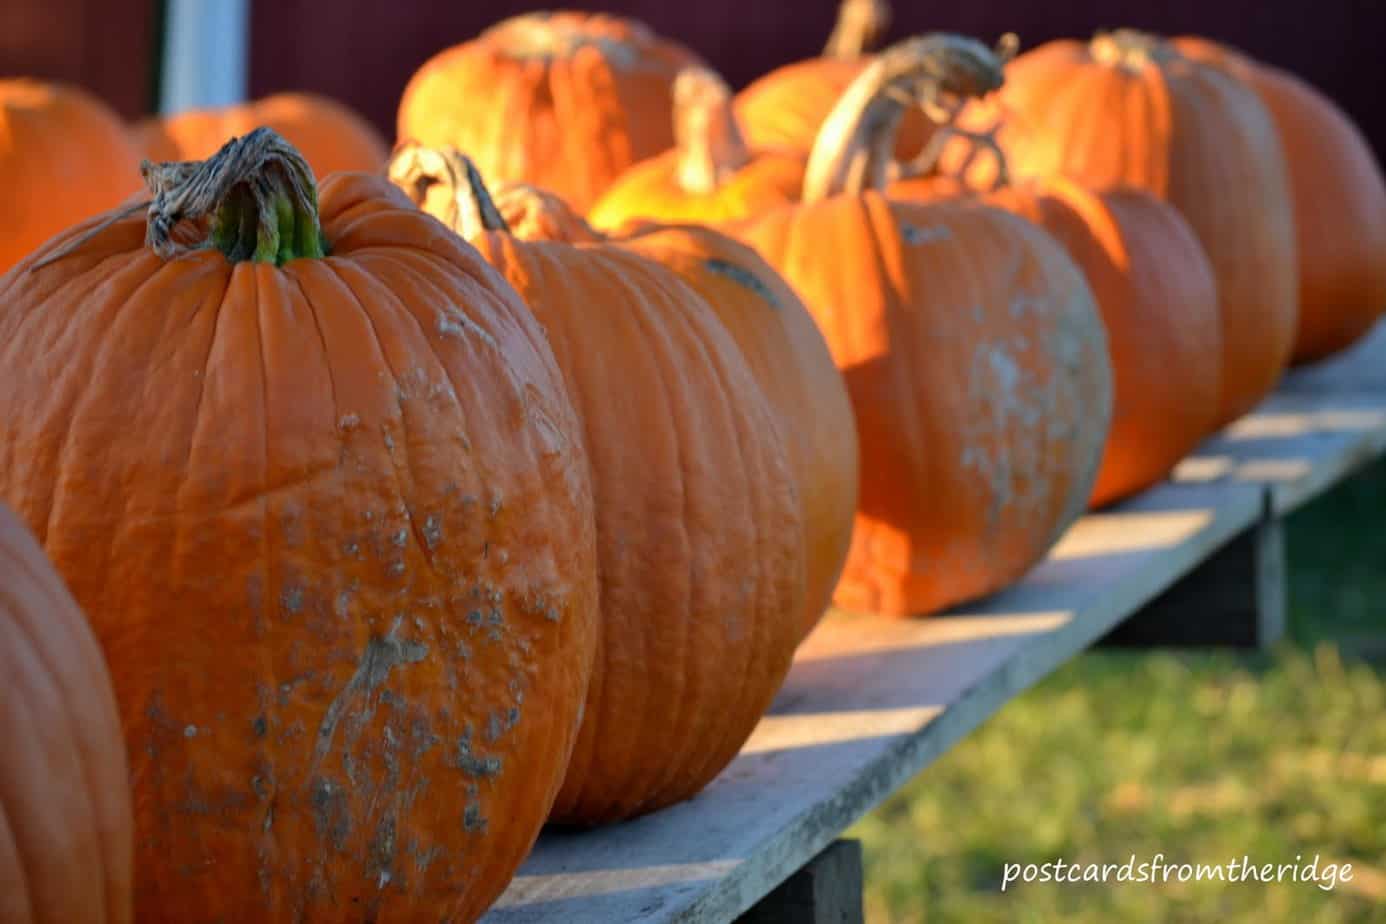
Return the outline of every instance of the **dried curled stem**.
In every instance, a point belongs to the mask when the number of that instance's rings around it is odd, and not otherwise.
[[[838,10],[838,18],[824,50],[824,57],[842,60],[856,60],[872,50],[889,29],[892,13],[888,0],[842,0]]]
[[[732,91],[716,72],[702,66],[681,70],[674,84],[674,126],[678,158],[677,178],[680,186],[686,193],[704,195],[713,193],[729,177],[745,166],[751,158],[735,116]]]
[[[410,141],[398,146],[387,167],[388,178],[423,210],[432,215],[463,238],[468,239],[486,231],[509,232],[509,227],[494,202],[478,169],[470,158],[451,147],[435,149]]]
[[[968,100],[984,96],[998,89],[1004,80],[1002,56],[978,41],[951,34],[933,34],[904,41],[882,51],[845,91],[821,129],[810,156],[804,187],[804,202],[811,202],[841,193],[857,194],[867,189],[881,189],[900,172],[894,158],[895,139],[906,108],[919,107],[935,122],[951,124]]]
[[[320,227],[315,179],[303,156],[275,131],[262,127],[227,142],[217,153],[203,161],[153,163],[145,159],[141,165],[142,176],[152,198],[131,203],[32,267],[37,269],[73,253],[110,226],[143,210],[147,211],[146,244],[163,259],[171,259],[184,252],[216,246],[233,262],[251,260],[279,265],[299,257],[324,257],[327,249]],[[174,234],[183,222],[211,219],[210,236],[192,241]]]

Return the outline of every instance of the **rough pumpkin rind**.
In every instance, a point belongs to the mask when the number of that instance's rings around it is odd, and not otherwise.
[[[49,265],[22,264],[0,282],[0,493],[33,527],[86,611],[108,658],[130,753],[136,824],[136,900],[139,921],[250,920],[475,919],[499,894],[535,839],[567,765],[597,640],[595,558],[590,482],[580,429],[544,335],[519,298],[481,257],[376,177],[339,173],[321,187],[322,228],[332,256],[283,263],[231,262],[215,248],[162,259],[145,246],[144,217],[121,219]]]
[[[1114,376],[1112,424],[1091,499],[1092,506],[1101,506],[1137,492],[1162,479],[1217,426],[1221,381],[1221,325],[1213,270],[1194,232],[1173,207],[1135,189],[1097,192],[1057,176],[1003,187],[982,197],[988,203],[1019,215],[1047,231],[1080,267],[1094,295],[1106,329]],[[966,187],[948,178],[896,182],[889,188],[893,196],[917,201],[968,195]]]
[[[0,919],[8,924],[45,924],[72,921],[126,924],[132,921],[132,824],[125,749],[107,667],[84,616],[30,533],[6,506],[0,503],[0,668],[6,683],[0,701],[0,732],[6,745],[0,755]]]
[[[420,203],[443,214],[520,292],[545,328],[585,428],[596,506],[602,634],[579,739],[551,818],[559,823],[596,824],[637,816],[689,798],[706,786],[737,754],[778,691],[802,634],[805,585],[803,523],[791,447],[745,358],[710,306],[673,271],[618,244],[604,242],[588,228],[571,244],[566,235],[585,226],[555,198],[512,186],[498,210],[475,165],[459,153],[403,146],[392,161],[390,175]],[[503,211],[542,235],[546,229],[564,237],[522,240],[508,229]],[[540,211],[559,212],[559,217],[535,219]]]

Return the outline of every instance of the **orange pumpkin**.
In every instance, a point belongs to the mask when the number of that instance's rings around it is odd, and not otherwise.
[[[702,63],[689,49],[657,36],[638,22],[610,15],[569,12],[524,14],[501,22],[477,38],[439,53],[415,72],[405,91],[398,111],[398,139],[433,147],[451,147],[470,152],[486,176],[496,181],[530,182],[553,191],[584,213],[619,174],[632,165],[672,146],[672,87],[680,70]]]
[[[1087,504],[1105,441],[1111,409],[1111,374],[1103,329],[1092,296],[1078,268],[1046,233],[1002,210],[956,202],[922,204],[893,201],[882,193],[896,151],[890,127],[898,123],[901,97],[920,86],[918,40],[882,52],[843,96],[813,150],[802,205],[783,208],[737,228],[805,299],[845,376],[857,419],[862,473],[858,514],[846,567],[834,599],[845,608],[903,615],[934,611],[1007,585],[1036,563]]]
[[[579,740],[552,817],[558,822],[590,824],[634,816],[692,797],[731,761],[771,702],[785,675],[801,633],[804,593],[803,526],[785,439],[741,352],[707,303],[673,272],[617,244],[518,239],[510,234],[471,162],[454,155],[450,169],[439,153],[408,146],[397,152],[390,175],[424,205],[430,183],[457,204],[456,225],[524,296],[547,332],[585,425],[597,508],[602,639]]]
[[[52,236],[90,216],[112,208],[139,189],[139,157],[127,138],[118,116],[97,99],[75,87],[23,78],[0,79],[0,200],[4,203],[5,233],[0,239],[0,273],[4,272]]]
[[[1222,330],[1223,370],[1219,422],[1224,424],[1249,410],[1275,386],[1291,354],[1297,323],[1297,282],[1294,223],[1286,169],[1275,125],[1254,93],[1219,69],[1186,58],[1168,43],[1144,34],[1124,31],[1099,36],[1089,43],[1065,40],[1048,43],[1021,55],[1007,66],[1005,85],[997,97],[1007,116],[998,133],[1012,172],[1022,176],[1066,175],[1098,190],[1123,185],[1144,190],[1177,207],[1196,232],[1212,264],[1218,284]]]
[[[698,68],[682,71],[674,88],[674,128],[677,146],[624,172],[592,208],[588,218],[600,228],[615,229],[631,218],[712,223],[738,219],[800,197],[805,161],[799,156],[747,149],[731,107],[731,91],[714,71]]]
[[[1113,422],[1089,504],[1101,507],[1159,482],[1217,426],[1221,381],[1221,325],[1213,270],[1194,232],[1173,207],[1135,189],[1095,192],[1060,176],[1008,185],[984,196],[984,201],[1022,216],[1054,236],[1080,268],[1095,296],[1107,333],[1114,377]],[[892,197],[928,200],[967,193],[961,185],[949,180],[911,180],[890,185]]]
[[[245,104],[221,108],[197,110],[144,120],[132,128],[136,145],[150,161],[203,160],[213,155],[229,140],[263,126],[275,130],[300,151],[317,177],[344,171],[372,172],[383,168],[389,150],[377,131],[356,112],[330,98],[308,93],[279,93]]]
[[[0,920],[11,924],[92,921],[126,924],[132,920],[132,823],[125,748],[106,664],[84,616],[32,536],[6,507],[0,504],[0,668],[6,683],[0,701],[0,732],[6,745],[0,755]]]
[[[523,240],[556,240],[571,243],[612,242],[670,268],[706,299],[733,337],[785,429],[803,513],[807,569],[803,633],[810,631],[827,608],[844,563],[854,519],[858,486],[858,450],[854,417],[844,382],[815,323],[796,294],[754,250],[719,232],[700,226],[629,222],[619,236],[604,236],[595,231],[555,196],[532,187],[513,184],[496,189],[493,202],[512,234]],[[455,223],[455,213],[434,213]],[[454,166],[450,173],[466,176]]]
[[[87,612],[108,657],[132,766],[136,831],[136,911],[139,922],[405,919],[473,920],[497,897],[533,843],[561,782],[596,650],[594,510],[582,433],[543,333],[517,295],[483,259],[377,177],[346,173],[327,179],[318,196],[305,162],[274,133],[261,128],[200,165],[168,164],[151,171],[151,214],[73,229],[0,280],[0,496],[43,532],[44,546]],[[212,235],[190,222],[207,215]]]
[[[1296,231],[1299,283],[1299,315],[1292,362],[1312,362],[1341,350],[1362,338],[1386,309],[1386,182],[1365,138],[1342,110],[1313,86],[1288,72],[1253,60],[1231,49],[1200,38],[1175,38],[1174,45],[1188,57],[1221,66],[1254,89],[1276,123],[1288,167]]]

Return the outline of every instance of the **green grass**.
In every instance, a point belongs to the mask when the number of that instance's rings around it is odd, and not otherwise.
[[[1201,652],[1136,654],[1104,651],[1083,655],[1005,708],[851,832],[865,843],[869,922],[1153,922],[1386,922],[1386,523],[1386,466],[1378,466],[1297,514],[1288,523],[1293,640],[1270,655]],[[1139,863],[1160,853],[1171,863],[1224,863],[1247,855],[1255,864],[1306,861],[1353,863],[1353,879],[1328,892],[1307,883],[1015,884],[1000,892],[1004,863],[1123,863],[1134,853]]]

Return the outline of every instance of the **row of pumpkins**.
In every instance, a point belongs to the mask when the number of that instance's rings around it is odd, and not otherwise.
[[[1077,515],[1158,482],[1196,443],[1264,398],[1288,363],[1326,356],[1359,338],[1386,305],[1386,188],[1361,136],[1332,104],[1295,78],[1207,42],[1119,32],[1029,50],[933,34],[869,54],[883,5],[847,0],[829,55],[777,70],[736,95],[688,49],[621,18],[563,12],[514,18],[424,64],[404,92],[394,153],[357,117],[333,103],[297,95],[126,128],[79,91],[18,80],[0,86],[0,188],[11,207],[0,282],[0,501],[0,659],[8,684],[0,703],[0,921],[34,921],[355,920],[474,920],[501,893],[546,821],[590,826],[632,817],[694,796],[734,757],[780,686],[795,648],[827,605],[899,615],[932,612],[1008,585],[1036,563]]]

